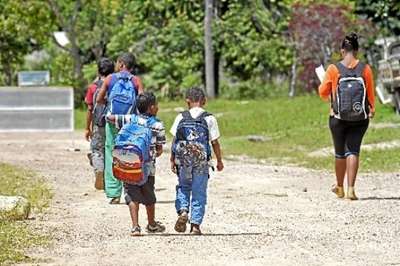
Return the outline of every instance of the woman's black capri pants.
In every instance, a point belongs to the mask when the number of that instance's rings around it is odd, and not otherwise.
[[[355,121],[347,121],[341,120],[331,116],[329,120],[329,125],[331,132],[334,144],[335,152],[335,157],[339,159],[343,159],[350,155],[354,155],[358,156],[360,152],[360,149],[363,137],[368,127],[369,123],[369,119],[353,122]]]

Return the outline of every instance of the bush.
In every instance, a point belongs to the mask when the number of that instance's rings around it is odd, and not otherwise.
[[[258,99],[275,97],[282,96],[286,96],[288,89],[288,85],[286,81],[278,82],[265,82],[257,80],[248,80],[234,83],[222,82],[220,86],[220,97],[228,99]]]

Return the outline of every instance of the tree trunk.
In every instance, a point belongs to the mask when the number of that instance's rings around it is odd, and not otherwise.
[[[78,105],[82,103],[85,95],[85,89],[86,82],[84,78],[83,69],[83,65],[82,58],[80,54],[80,49],[77,43],[76,37],[77,37],[75,32],[73,29],[68,32],[68,37],[70,41],[71,46],[69,50],[68,50],[70,55],[73,60],[73,79],[74,77],[73,85],[75,93],[75,104]]]
[[[75,90],[75,104],[77,105],[82,104],[83,99],[85,95],[85,88],[86,82],[84,78],[83,69],[83,65],[82,60],[79,54],[74,53],[73,58],[74,58],[73,62],[74,66],[74,84],[73,86]]]
[[[291,68],[291,76],[289,90],[289,97],[293,97],[295,96],[296,88],[297,70],[297,57],[295,54],[294,59]]]
[[[214,12],[213,3],[214,0],[205,0],[205,14],[204,25],[205,47],[205,64],[206,88],[207,94],[209,98],[215,98],[215,74],[214,70],[215,66],[214,65],[214,54],[212,42],[212,30],[213,10]]]
[[[214,80],[215,96],[218,96],[220,94],[219,87],[219,83],[220,65],[220,57],[221,57],[220,53],[215,53],[214,56]]]
[[[6,80],[6,85],[8,86],[12,86],[13,84],[13,71],[10,65],[9,65],[4,68],[4,70],[6,79],[5,82]]]

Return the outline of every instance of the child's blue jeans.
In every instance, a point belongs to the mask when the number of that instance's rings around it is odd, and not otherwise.
[[[202,223],[205,212],[205,206],[207,202],[207,187],[208,183],[209,173],[208,165],[197,168],[183,167],[179,167],[178,184],[176,187],[176,201],[175,203],[177,212],[179,213],[184,210],[188,212],[190,211],[190,223],[199,225]]]

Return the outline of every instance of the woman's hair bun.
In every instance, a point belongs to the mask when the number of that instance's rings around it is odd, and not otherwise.
[[[345,37],[347,38],[351,41],[358,41],[358,35],[354,32],[352,32]]]
[[[359,46],[358,39],[359,38],[357,34],[353,32],[352,32],[345,36],[345,37],[342,42],[342,49],[343,49],[350,52],[354,51],[358,51]]]

